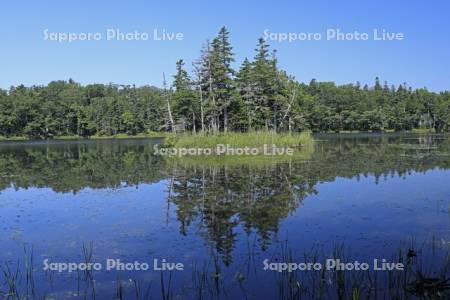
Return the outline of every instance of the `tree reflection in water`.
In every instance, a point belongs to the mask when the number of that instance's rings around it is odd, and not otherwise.
[[[332,136],[319,136],[314,151],[308,160],[292,159],[277,163],[253,164],[251,158],[240,165],[205,161],[201,159],[185,161],[157,157],[152,154],[152,144],[159,141],[145,140],[71,142],[30,143],[8,143],[0,145],[0,189],[9,188],[49,187],[57,192],[77,192],[85,188],[119,188],[125,186],[154,183],[164,180],[168,182],[168,201],[176,205],[176,212],[181,234],[187,235],[189,227],[194,227],[217,252],[227,266],[232,262],[232,253],[237,237],[236,227],[241,226],[247,234],[253,231],[257,233],[261,249],[265,250],[271,242],[272,237],[279,230],[280,222],[298,209],[307,195],[317,193],[315,187],[318,183],[334,181],[336,177],[355,178],[372,175],[378,180],[395,176],[405,177],[412,172],[424,172],[435,168],[450,169],[450,139],[448,135],[432,135],[427,136],[405,135],[354,136],[350,135]]]

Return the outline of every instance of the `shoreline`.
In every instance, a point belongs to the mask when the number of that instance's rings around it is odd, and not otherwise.
[[[153,132],[151,133],[141,133],[134,135],[125,134],[107,135],[98,136],[96,135],[85,137],[76,135],[62,136],[55,136],[51,138],[31,138],[24,136],[16,136],[8,137],[0,136],[0,142],[21,141],[52,141],[56,140],[60,141],[69,140],[83,141],[92,140],[104,140],[127,139],[135,139],[158,138],[166,138],[176,136],[201,136],[200,133],[195,134],[188,132],[183,133],[161,132]],[[355,134],[432,134],[448,134],[449,132],[437,132],[432,129],[415,129],[407,131],[396,131],[392,130],[376,131],[355,131],[323,132],[311,132],[312,135],[319,134],[348,135]],[[290,134],[287,132],[278,132],[274,135],[280,136]],[[210,136],[226,134],[221,132],[217,134],[211,134]],[[299,134],[302,132],[292,132],[292,135]],[[251,134],[251,132],[244,132],[241,134]],[[234,131],[229,133],[235,133]]]

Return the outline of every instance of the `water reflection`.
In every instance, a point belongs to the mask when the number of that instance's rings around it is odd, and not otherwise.
[[[153,156],[152,145],[159,140],[135,140],[68,142],[0,143],[0,219],[3,231],[16,230],[15,239],[27,243],[36,243],[38,234],[47,236],[49,243],[37,250],[42,255],[56,247],[55,253],[64,253],[69,243],[79,249],[82,242],[92,240],[103,247],[101,255],[106,256],[127,251],[137,258],[147,257],[148,253],[192,258],[210,255],[235,272],[249,250],[242,244],[254,236],[260,257],[274,249],[282,238],[288,239],[296,250],[308,239],[330,240],[330,237],[347,237],[354,248],[367,255],[374,255],[359,239],[359,230],[366,235],[360,239],[371,239],[372,252],[391,242],[396,236],[436,231],[443,232],[446,226],[441,215],[450,194],[445,185],[435,181],[447,179],[450,166],[450,139],[448,135],[320,135],[311,156],[306,160],[293,159],[276,163],[254,163],[250,160],[242,164],[230,165],[201,160],[186,162]],[[19,219],[14,206],[28,206],[21,198],[33,200],[33,206],[22,208],[28,215]],[[12,242],[1,246],[5,253],[11,256]],[[334,215],[344,215],[344,222],[335,221]],[[432,215],[436,201],[440,215]],[[408,179],[408,185],[399,183],[399,177]],[[351,198],[351,202],[339,202],[338,198]],[[47,212],[48,207],[56,210],[54,216]],[[54,203],[46,199],[68,200]],[[408,208],[398,212],[399,206]],[[438,169],[443,172],[433,176]],[[370,219],[377,214],[378,220]],[[292,235],[285,234],[288,229]]]
[[[305,185],[307,190],[311,189],[317,182],[330,181],[337,177],[355,177],[373,174],[377,179],[395,174],[404,176],[411,172],[423,172],[435,168],[448,169],[450,165],[450,137],[446,135],[381,135],[377,136],[355,135],[319,135],[313,156],[306,161],[293,159],[285,162],[273,164],[269,159],[266,165],[261,166],[260,161],[253,165],[251,159],[239,166],[231,166],[202,163],[201,159],[194,164],[175,163],[152,154],[152,145],[160,140],[112,140],[81,142],[50,142],[28,143],[24,142],[0,143],[0,191],[11,186],[17,188],[48,187],[57,192],[77,192],[84,188],[117,188],[122,186],[156,182],[168,178],[191,185],[186,192],[193,192],[192,189],[213,185],[208,191],[217,190],[218,195],[224,191],[224,186],[232,195],[234,191],[240,196],[245,196],[249,192],[260,193],[259,197],[285,193],[291,187],[295,190],[303,189]]]

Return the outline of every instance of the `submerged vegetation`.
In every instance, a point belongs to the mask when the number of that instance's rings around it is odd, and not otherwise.
[[[70,299],[74,298],[95,299],[99,296],[117,299],[276,299],[284,300],[305,299],[437,299],[450,299],[450,257],[447,251],[435,242],[424,241],[421,248],[413,239],[409,242],[401,242],[396,253],[390,255],[389,260],[403,266],[403,270],[375,270],[369,258],[355,257],[350,248],[342,244],[335,244],[327,248],[317,246],[299,253],[293,249],[288,241],[281,242],[270,254],[272,258],[271,262],[290,264],[307,264],[322,265],[321,269],[285,271],[268,269],[266,260],[262,260],[263,256],[255,250],[252,241],[248,241],[248,252],[243,255],[242,264],[226,268],[218,261],[214,251],[202,261],[193,261],[187,267],[186,274],[149,270],[144,272],[157,274],[157,276],[139,276],[122,271],[111,271],[117,273],[123,272],[128,277],[125,281],[118,273],[114,280],[104,280],[106,275],[104,271],[76,270],[74,276],[52,270],[41,271],[32,251],[25,249],[24,257],[11,264],[0,264],[0,296],[4,299],[16,300],[21,299]],[[368,269],[344,270],[337,267],[327,269],[327,259],[344,264],[357,261],[371,265]],[[91,241],[89,246],[83,245],[80,263],[86,265],[99,262],[94,252],[95,246]]]
[[[405,83],[395,86],[376,78],[373,86],[357,83],[338,86],[332,82],[319,82],[314,79],[308,83],[301,83],[279,68],[276,51],[270,51],[268,43],[263,39],[259,39],[253,59],[244,59],[239,68],[235,69],[235,57],[227,29],[223,26],[215,38],[205,43],[198,60],[193,63],[191,74],[187,71],[183,60],[177,61],[173,83],[169,87],[163,75],[163,88],[116,84],[92,84],[83,86],[72,80],[51,82],[45,86],[14,86],[7,90],[0,90],[0,136],[7,138],[37,138],[46,139],[60,136],[89,137],[148,134],[152,132],[244,132],[254,130],[270,130],[278,132],[299,132],[309,130],[317,132],[364,131],[397,131],[412,130],[441,132],[450,130],[450,94],[447,90],[439,93],[429,91],[425,88],[413,89]]]

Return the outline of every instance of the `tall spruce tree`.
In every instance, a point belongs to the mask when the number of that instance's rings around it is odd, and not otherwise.
[[[192,89],[193,84],[187,72],[184,68],[184,61],[181,59],[176,62],[176,73],[174,76],[173,86],[174,90],[173,96],[174,104],[174,110],[176,114],[176,118],[183,123],[185,129],[189,129],[196,133],[197,128],[199,104],[196,95],[195,90]]]
[[[229,33],[226,27],[222,27],[219,32],[217,37],[213,40],[212,44],[211,55],[213,84],[217,98],[217,103],[218,113],[223,123],[222,129],[226,132],[228,129],[228,111],[232,98],[234,87],[233,77],[235,72],[230,65],[234,62],[234,59],[232,49],[229,39]]]
[[[207,40],[201,52],[201,56],[198,62],[199,82],[200,87],[205,95],[205,104],[204,106],[205,120],[208,124],[208,129],[213,132],[217,132],[219,121],[218,123],[219,117],[217,111],[217,103],[216,99],[217,95],[217,91],[216,87],[214,83],[214,65],[217,58],[214,57],[211,48],[211,43]]]
[[[269,46],[263,38],[259,38],[255,58],[253,64],[253,73],[254,79],[257,85],[256,90],[256,108],[257,118],[263,122],[258,125],[264,127],[267,129],[276,127],[273,123],[273,106],[275,99],[275,88],[277,84],[277,76],[276,63],[274,59],[271,59],[269,52]]]
[[[254,123],[256,120],[256,115],[255,115],[257,103],[256,96],[257,84],[254,77],[254,73],[253,66],[246,57],[236,77],[236,84],[237,90],[242,101],[244,105],[245,113],[247,118],[246,123],[246,128],[250,130],[254,128]]]

